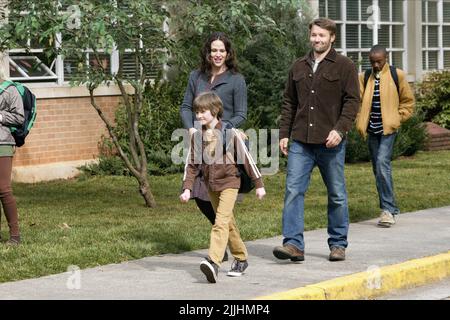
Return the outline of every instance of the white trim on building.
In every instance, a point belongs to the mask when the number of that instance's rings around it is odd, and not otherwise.
[[[421,80],[423,73],[434,70],[450,69],[450,0],[420,0],[416,1],[396,0],[310,0],[309,2],[317,16],[327,17],[336,21],[338,28],[336,50],[352,58],[359,65],[360,71],[370,66],[368,59],[368,51],[372,45],[379,44],[386,46],[390,55],[390,63],[406,71],[409,75],[409,81]]]

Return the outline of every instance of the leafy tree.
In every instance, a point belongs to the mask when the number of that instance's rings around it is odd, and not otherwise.
[[[39,1],[15,0],[8,3],[8,23],[1,26],[1,48],[5,49],[24,46],[29,37],[38,42],[48,57],[55,57],[59,55],[77,61],[76,74],[72,81],[72,85],[85,85],[89,91],[91,103],[107,127],[110,136],[119,154],[129,171],[139,182],[139,190],[145,201],[146,206],[155,207],[156,203],[150,187],[147,169],[147,155],[138,129],[143,106],[143,94],[146,86],[150,85],[150,75],[155,66],[162,66],[167,56],[166,51],[171,48],[172,42],[164,28],[164,24],[170,15],[161,1],[145,1],[135,0],[119,1],[85,0],[77,1],[75,6],[71,6],[72,1],[43,0]],[[114,123],[106,117],[96,99],[94,92],[104,82],[115,84],[120,88],[127,115],[128,146],[125,151],[114,131]],[[135,71],[133,78],[123,71],[123,58],[125,54],[132,56]],[[112,72],[105,55],[110,55],[114,50],[119,57],[119,69]],[[132,94],[127,93],[126,84],[132,85]],[[90,57],[89,63],[86,63],[87,51]]]
[[[186,2],[185,6],[171,8],[177,12],[172,18],[171,22],[178,50],[169,63],[173,67],[171,79],[177,82],[186,82],[188,72],[198,66],[200,49],[204,41],[212,31],[223,31],[230,37],[238,54],[239,65],[248,85],[248,96],[249,116],[245,127],[262,128],[277,127],[281,98],[289,68],[292,62],[306,52],[308,41],[308,25],[312,15],[306,0],[258,0],[242,1],[236,0],[228,1],[198,0]],[[176,86],[185,89],[180,84]]]

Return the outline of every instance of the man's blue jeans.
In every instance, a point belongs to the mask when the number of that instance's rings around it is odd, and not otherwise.
[[[329,237],[328,242],[329,247],[336,246],[347,248],[347,237],[349,224],[348,213],[348,205],[344,171],[346,141],[344,140],[339,145],[334,148],[327,149],[324,144],[306,144],[296,141],[292,141],[289,148],[286,187],[282,222],[283,232],[283,244],[291,244],[303,251],[305,246],[303,236],[304,230],[304,198],[310,181],[310,177],[313,169],[317,164],[323,180],[327,188],[328,196],[328,233]]]
[[[376,185],[379,197],[379,203],[381,210],[385,210],[395,215],[396,214],[400,213],[395,201],[394,195],[391,162],[394,144],[397,133],[387,135],[378,135],[368,134],[368,146],[370,154],[376,182]]]

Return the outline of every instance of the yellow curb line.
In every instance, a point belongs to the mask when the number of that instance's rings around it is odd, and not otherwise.
[[[287,291],[259,297],[255,298],[257,300],[345,300],[368,299],[385,294],[395,289],[407,288],[421,285],[450,276],[450,250],[446,253],[437,255],[413,260],[398,264],[379,268],[376,266],[369,267],[367,271],[346,276]]]

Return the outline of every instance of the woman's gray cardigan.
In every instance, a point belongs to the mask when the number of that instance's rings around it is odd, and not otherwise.
[[[244,123],[247,117],[247,89],[244,77],[238,73],[233,73],[229,70],[216,79],[212,85],[208,83],[208,78],[206,74],[202,73],[198,70],[190,72],[188,85],[186,89],[184,99],[181,107],[180,112],[184,127],[187,129],[194,127],[195,114],[193,112],[193,101],[198,94],[207,91],[213,91],[220,97],[223,103],[224,111],[222,121],[233,127],[237,128]]]

